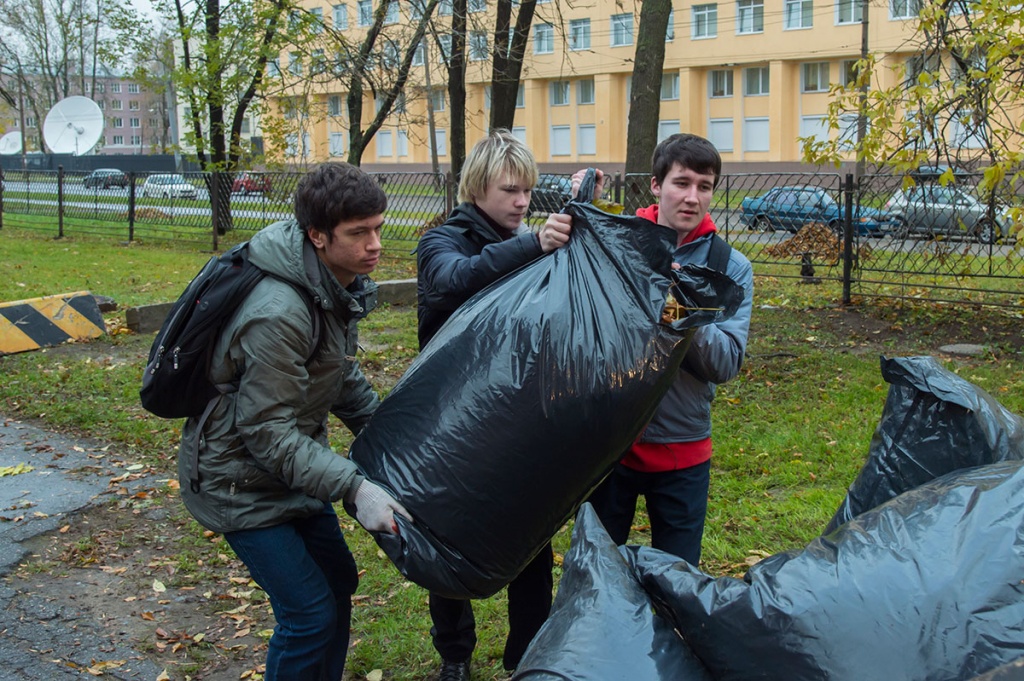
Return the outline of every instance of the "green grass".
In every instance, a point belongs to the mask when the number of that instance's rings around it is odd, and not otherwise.
[[[990,348],[981,358],[946,359],[943,364],[992,394],[1014,413],[1024,414],[1024,358],[1013,340],[1019,322],[994,309],[885,302],[844,310],[837,305],[841,289],[835,281],[808,287],[780,278],[758,277],[748,356],[740,377],[720,388],[713,410],[715,449],[702,568],[711,574],[741,574],[756,558],[804,546],[825,527],[863,463],[888,390],[879,373],[879,355],[932,354],[954,334],[974,328]],[[152,337],[126,333],[110,336],[108,345],[48,349],[0,358],[0,414],[111,442],[107,455],[149,467],[162,478],[173,480],[179,422],[154,418],[136,403],[143,361]],[[5,228],[0,234],[0,301],[85,289],[115,298],[122,306],[174,299],[209,254],[149,245],[122,246],[92,239],[53,240]],[[345,532],[363,574],[355,606],[349,670],[357,679],[378,668],[389,678],[417,680],[429,679],[438,661],[430,643],[426,591],[405,581],[364,531],[340,512]],[[387,392],[417,354],[415,309],[385,306],[361,323],[362,362],[371,381]],[[165,558],[177,569],[177,584],[199,586],[241,568],[220,556],[230,554],[221,537],[205,535],[167,488],[161,498],[171,509]],[[506,678],[499,663],[507,625],[504,594],[476,603],[479,642],[474,658],[474,679],[489,681]],[[630,543],[649,544],[646,516],[641,505]],[[413,276],[405,259],[399,265],[387,262],[379,279]],[[347,449],[352,436],[334,421],[331,442],[339,452]],[[559,558],[568,549],[570,526],[553,539]],[[72,562],[88,559],[94,546],[87,542],[74,547]],[[111,330],[124,329],[120,312],[107,315]]]

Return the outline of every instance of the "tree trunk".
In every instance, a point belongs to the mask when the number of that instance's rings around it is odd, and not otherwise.
[[[524,0],[520,5],[510,45],[509,34],[512,0],[499,0],[497,8],[497,16],[493,43],[492,82],[490,129],[504,128],[509,129],[513,127],[523,60],[536,5],[535,0]]]
[[[449,143],[449,155],[451,162],[451,171],[455,177],[459,177],[465,158],[466,135],[465,126],[465,113],[466,91],[465,81],[466,61],[467,0],[453,0],[452,33],[452,45],[448,68],[449,76],[448,88],[449,102],[449,119],[451,133]]]
[[[651,173],[651,159],[657,140],[660,105],[660,95],[668,19],[671,8],[671,0],[645,0],[642,4],[636,47],[627,133],[626,173]]]

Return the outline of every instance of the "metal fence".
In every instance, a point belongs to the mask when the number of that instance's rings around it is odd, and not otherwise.
[[[709,210],[721,234],[752,261],[756,275],[840,282],[846,303],[856,296],[901,298],[1024,308],[1024,250],[1018,245],[1010,198],[978,196],[978,175],[959,175],[951,182],[928,176],[867,175],[856,185],[852,176],[832,173],[771,173],[722,175]],[[167,173],[127,173],[125,186],[99,184],[85,172],[7,171],[0,186],[0,215],[23,214],[47,219],[20,221],[55,235],[88,234],[130,241],[171,241],[219,250],[225,242],[243,241],[268,223],[291,216],[294,191],[302,172],[181,173],[181,184],[167,183]],[[370,173],[389,196],[383,235],[392,254],[410,258],[421,233],[444,220],[454,204],[455,186],[450,174]],[[627,213],[654,202],[648,175],[616,175],[608,184],[608,198],[625,205]],[[544,215],[536,212],[532,220],[539,225]]]

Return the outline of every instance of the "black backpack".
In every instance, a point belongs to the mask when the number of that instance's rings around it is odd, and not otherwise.
[[[143,377],[140,397],[142,405],[147,411],[164,418],[203,416],[216,395],[233,391],[237,386],[217,386],[210,379],[209,373],[213,349],[228,320],[248,294],[267,273],[249,261],[248,241],[210,260],[189,284],[171,309],[152,345]],[[319,348],[322,321],[321,314],[307,292],[297,287],[306,302],[313,320],[312,359]]]

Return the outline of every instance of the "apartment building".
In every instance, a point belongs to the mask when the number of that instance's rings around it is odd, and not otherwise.
[[[863,48],[862,0],[675,0],[667,32],[661,92],[659,136],[687,130],[713,140],[727,163],[795,163],[801,160],[800,136],[825,135],[830,83],[846,83]],[[613,166],[624,162],[632,69],[640,3],[618,0],[584,0],[570,4],[539,1],[525,56],[513,132],[528,144],[541,164]],[[432,152],[426,122],[432,114],[438,159],[446,163],[449,123],[443,69],[437,62],[437,43],[430,43],[416,58],[405,97],[362,156],[364,167],[398,164],[428,167]],[[324,112],[301,122],[302,132],[288,140],[289,157],[314,161],[345,158],[347,146],[344,80],[337,79],[301,93],[316,100],[308,110]],[[911,41],[918,9],[917,0],[886,0],[885,4],[871,3],[866,47],[879,58],[874,82],[886,88],[902,77],[893,69],[919,58]],[[490,100],[490,48],[493,2],[470,0],[467,43],[467,144],[474,142],[487,128]],[[338,3],[308,0],[306,6],[329,26],[358,41],[372,21],[378,0],[348,0]],[[316,65],[298,52],[287,52],[273,67],[297,77]],[[390,5],[385,27],[408,27],[416,19],[407,2]],[[296,106],[285,99],[277,101],[279,114],[294,118]],[[856,116],[850,114],[839,134],[854,138]],[[443,2],[436,13],[441,24],[451,12],[450,0]],[[364,107],[364,126],[375,109],[368,95]],[[450,38],[440,35],[441,52]],[[971,145],[969,134],[960,143]],[[428,76],[433,88],[424,89]]]

